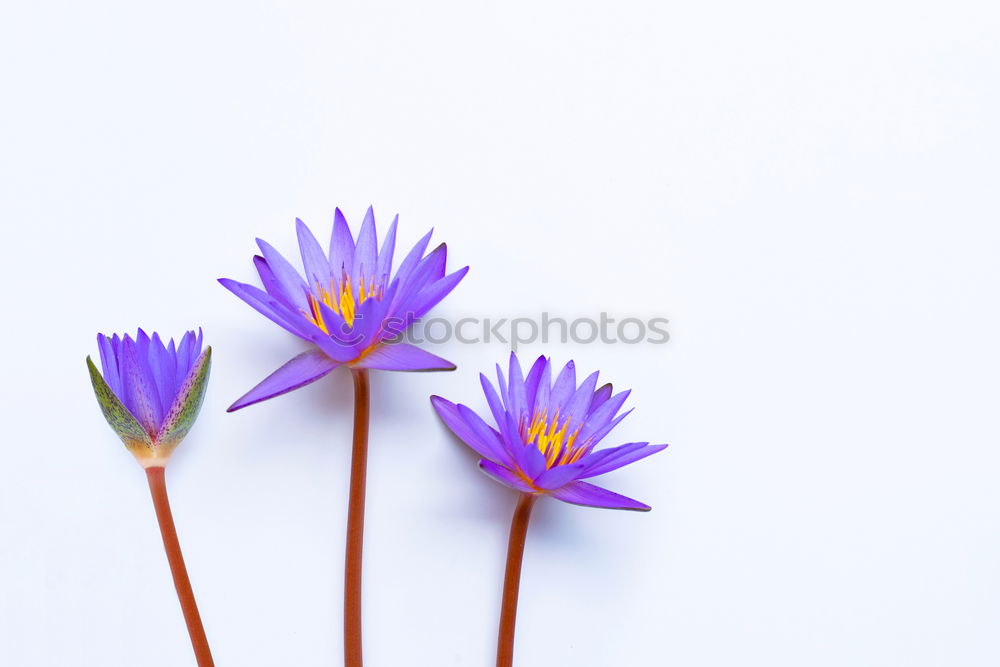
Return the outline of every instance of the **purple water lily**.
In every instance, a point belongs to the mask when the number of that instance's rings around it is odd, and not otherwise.
[[[188,331],[176,345],[172,338],[166,345],[156,332],[151,338],[140,328],[136,337],[98,334],[97,339],[103,372],[99,372],[89,356],[86,360],[93,388],[105,418],[145,470],[166,555],[198,666],[215,667],[184,560],[168,499],[165,477],[165,466],[171,454],[192,427],[203,402],[211,364],[211,346],[202,351],[202,332]]]
[[[668,445],[651,445],[647,442],[635,442],[595,451],[596,445],[632,410],[618,414],[630,392],[625,391],[614,394],[611,383],[597,388],[599,372],[593,372],[577,386],[574,361],[569,361],[552,382],[553,367],[549,359],[539,356],[525,377],[515,354],[510,355],[508,378],[497,365],[498,392],[486,377],[480,373],[481,384],[497,427],[493,428],[467,406],[450,402],[438,396],[431,396],[432,404],[441,418],[454,433],[482,457],[479,463],[482,470],[498,481],[523,493],[548,495],[569,503],[596,507],[648,511],[650,506],[582,480],[609,472],[662,450]]]
[[[496,480],[520,492],[511,522],[504,579],[497,647],[497,667],[512,667],[513,651],[521,569],[528,526],[533,505],[539,497],[548,495],[568,503],[595,507],[647,511],[650,506],[582,480],[609,472],[662,450],[668,446],[636,442],[600,450],[594,448],[630,411],[618,414],[630,392],[614,393],[610,383],[597,388],[598,372],[592,373],[577,385],[574,361],[570,361],[552,381],[553,369],[550,359],[539,357],[525,376],[516,355],[511,353],[507,378],[497,364],[498,392],[485,376],[480,373],[480,380],[497,427],[492,427],[467,406],[450,402],[438,396],[430,397],[434,408],[449,428],[482,458],[479,462],[481,469]]]
[[[99,373],[88,356],[87,362],[95,392],[107,421],[144,467],[162,467],[172,452],[191,428],[202,404],[210,367],[211,347],[202,350],[202,332],[188,331],[176,345],[172,338],[166,345],[155,331],[151,337],[139,328],[136,337],[98,334],[97,339],[103,373]]]
[[[452,291],[468,271],[468,267],[445,275],[447,249],[444,242],[424,256],[432,232],[428,232],[406,256],[392,276],[392,265],[398,215],[378,249],[373,209],[369,207],[356,242],[341,211],[336,209],[329,253],[325,253],[308,226],[296,219],[298,240],[304,270],[302,274],[267,242],[257,239],[262,254],[253,259],[265,290],[224,278],[219,282],[256,310],[291,333],[314,344],[315,348],[293,358],[229,407],[233,411],[288,392],[318,380],[342,364],[354,369],[413,371],[454,370],[452,363],[407,343],[392,341]]]

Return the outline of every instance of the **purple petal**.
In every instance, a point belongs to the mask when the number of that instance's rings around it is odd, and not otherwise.
[[[363,348],[375,342],[382,329],[389,304],[384,300],[369,298],[355,310],[355,316],[352,326],[355,339],[359,341],[358,345]]]
[[[286,307],[294,310],[298,310],[293,304],[291,298],[286,294],[284,289],[274,276],[273,272],[263,257],[259,255],[255,255],[253,261],[257,270],[265,291],[271,296],[280,302]]]
[[[578,439],[581,442],[587,441],[596,433],[603,430],[622,406],[630,393],[630,390],[626,390],[610,398],[602,405],[588,416],[587,422],[579,434]]]
[[[427,287],[418,295],[412,308],[417,318],[422,317],[452,291],[468,272],[469,267],[467,266],[439,280]]]
[[[287,393],[316,381],[325,376],[340,364],[317,349],[313,349],[296,356],[274,372],[230,406],[227,411],[231,412],[268,399]]]
[[[557,377],[552,389],[549,401],[552,410],[549,414],[550,418],[557,410],[561,416],[563,413],[562,408],[572,395],[576,387],[575,363],[571,360],[566,364]]]
[[[373,209],[370,205],[367,211],[359,234],[355,251],[352,273],[352,285],[356,287],[361,285],[361,277],[364,276],[366,289],[375,278],[377,271],[376,265],[377,245],[377,239]]]
[[[518,491],[530,493],[535,491],[517,474],[489,460],[484,459],[479,462],[479,468],[488,475],[501,483],[506,485]]]
[[[317,302],[317,307],[329,333],[322,334],[321,339],[316,341],[317,345],[332,358],[340,362],[352,361],[358,357],[362,351],[363,336],[355,330],[353,326],[347,324],[345,319],[322,302]]]
[[[551,379],[552,366],[551,361],[547,360],[537,381],[537,389],[533,397],[529,396],[532,405],[531,412],[532,415],[543,411],[550,417],[554,414],[550,407]]]
[[[272,296],[256,287],[229,279],[223,278],[218,282],[260,313],[294,335],[308,339],[307,329],[304,316],[290,311],[288,307],[278,301]],[[179,349],[179,366],[181,357],[181,349]]]
[[[557,489],[578,478],[583,471],[585,466],[579,462],[577,463],[556,466],[543,472],[535,478],[534,483],[538,488],[549,490]]]
[[[407,343],[387,343],[380,345],[351,364],[354,368],[363,368],[383,370],[410,371],[429,371],[454,370],[457,366],[446,360]]]
[[[193,332],[189,331],[183,335],[177,348],[177,363],[175,367],[176,371],[174,382],[175,387],[182,384],[187,372],[194,360],[194,358],[191,353],[191,345],[193,337]]]
[[[607,473],[666,449],[667,445],[649,445],[643,441],[639,443],[630,443],[591,454],[580,461],[585,465],[585,471],[579,478],[587,478]]]
[[[610,382],[597,389],[591,402],[588,414],[593,414],[593,412],[607,401],[613,393],[613,386]]]
[[[498,390],[505,409],[509,409],[509,395],[507,381],[499,364],[496,364],[496,372],[498,384]]]
[[[531,368],[525,377],[525,390],[527,402],[526,411],[529,414],[533,414],[535,407],[535,401],[537,393],[537,388],[545,368],[548,364],[548,359],[543,356],[539,356],[535,361]]]
[[[442,277],[446,260],[446,245],[442,243],[423,259],[404,283],[400,282],[399,290],[394,298],[392,306],[393,309],[405,309],[409,311],[416,311],[413,307],[420,292],[432,282]]]
[[[172,406],[176,387],[174,383],[176,374],[176,368],[160,338],[158,333],[154,332],[149,349],[149,362],[153,379],[155,383],[160,403],[160,414],[166,415]]]
[[[578,442],[586,442],[586,447],[591,450],[624,419],[635,409],[632,408],[618,416],[602,428],[587,435],[587,439],[581,440],[578,436]]]
[[[594,372],[586,378],[561,410],[560,414],[573,420],[573,424],[579,424],[583,422],[588,412],[594,394],[599,372]]]
[[[518,466],[529,479],[536,479],[546,468],[546,460],[544,455],[533,445],[527,445],[521,447],[519,451],[515,451],[518,457]]]
[[[343,274],[351,275],[353,267],[353,259],[355,251],[355,244],[346,219],[338,207],[335,211],[334,224],[330,245],[329,260],[334,278],[339,281]]]
[[[586,482],[576,481],[550,492],[551,496],[568,503],[586,506],[614,509],[620,509],[640,511],[650,511],[650,506],[627,497]]]
[[[509,388],[509,412],[514,415],[516,419],[520,419],[526,412],[527,401],[524,382],[519,361],[515,353],[512,352],[509,358],[508,372]]]
[[[417,266],[420,261],[432,235],[434,229],[430,229],[425,236],[420,239],[403,260],[396,273],[395,280],[402,284],[407,282],[411,273]]]
[[[98,334],[97,338],[102,368],[102,375],[112,392],[122,401],[122,390],[120,377],[118,360],[113,346],[111,340],[102,334]]]
[[[163,415],[159,413],[158,399],[155,395],[155,388],[148,373],[148,360],[140,358],[137,344],[129,336],[125,336],[123,343],[124,363],[122,377],[124,394],[123,401],[151,438],[155,437]]]
[[[301,219],[296,218],[296,231],[306,278],[310,286],[319,285],[327,288],[331,277],[331,270],[330,263],[322,248],[311,231]]]
[[[440,418],[457,437],[482,457],[496,461],[505,461],[510,459],[504,450],[498,434],[469,409],[452,403],[438,396],[431,396],[431,403]]]
[[[304,280],[298,272],[280,253],[264,240],[257,238],[257,243],[265,259],[275,278],[292,305],[304,312],[308,312],[309,305],[305,295],[308,289]]]
[[[387,284],[391,271],[393,256],[394,252],[398,219],[398,214],[394,219],[385,237],[377,258],[375,277],[379,284]]]

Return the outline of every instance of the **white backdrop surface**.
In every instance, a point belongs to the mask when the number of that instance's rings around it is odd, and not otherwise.
[[[328,235],[334,206],[342,206],[356,230],[369,203],[384,227],[398,211],[402,246],[432,227],[449,245],[451,266],[472,265],[470,275],[434,313],[453,320],[465,316],[668,317],[667,345],[532,344],[520,351],[596,370],[632,392],[635,410],[608,442],[669,441],[671,449],[602,479],[608,486],[654,505],[650,514],[617,513],[542,502],[528,536],[517,644],[519,666],[991,666],[1000,663],[998,348],[1000,80],[997,9],[990,2],[250,3],[97,2],[8,5],[0,22],[3,104],[0,200],[5,238],[3,453],[0,475],[0,663],[14,667],[176,667],[193,663],[141,471],[103,422],[82,359],[96,352],[94,334],[145,328],[175,335],[201,324],[216,360],[202,417],[167,469],[173,507],[203,617],[220,667],[327,666],[341,663],[340,604],[351,412],[347,373],[230,416],[224,407],[303,347],[214,282],[219,276],[251,281],[255,235],[293,256],[295,216]],[[460,365],[453,374],[375,374],[364,585],[368,665],[491,665],[506,535],[514,495],[485,477],[432,413],[429,393],[485,408],[476,377],[508,353],[504,345],[447,343],[428,348]]]

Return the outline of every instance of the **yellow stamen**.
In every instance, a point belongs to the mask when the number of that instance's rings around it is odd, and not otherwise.
[[[571,431],[570,426],[571,419],[567,418],[561,422],[557,411],[549,421],[546,411],[543,410],[534,414],[532,419],[525,429],[522,421],[522,436],[526,445],[534,445],[545,456],[547,468],[575,462],[585,453],[586,448],[582,446],[575,446],[582,424]]]
[[[317,283],[313,286],[313,291],[307,297],[310,312],[304,314],[312,320],[322,331],[329,334],[328,324],[323,319],[320,304],[325,305],[343,318],[348,326],[352,326],[355,319],[357,307],[370,298],[381,299],[384,293],[384,286],[377,283],[373,280],[367,281],[362,273],[357,293],[352,287],[350,278],[344,275],[338,283],[332,277],[327,287]]]

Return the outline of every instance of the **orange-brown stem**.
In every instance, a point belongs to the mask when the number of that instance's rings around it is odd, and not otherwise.
[[[184,618],[190,636],[198,667],[214,667],[214,663],[187,572],[170,508],[165,481],[165,472],[163,467],[151,467],[146,469],[147,477],[158,522],[166,554]]]
[[[521,570],[526,536],[532,508],[537,497],[529,493],[522,493],[514,512],[510,529],[498,638],[497,659],[497,667],[511,667],[513,662],[513,651],[517,608]]]
[[[362,574],[362,562],[369,421],[369,387],[367,370],[355,368],[352,372],[355,394],[354,424],[347,526],[344,593],[344,651],[346,667],[362,667],[362,614],[361,610]]]

